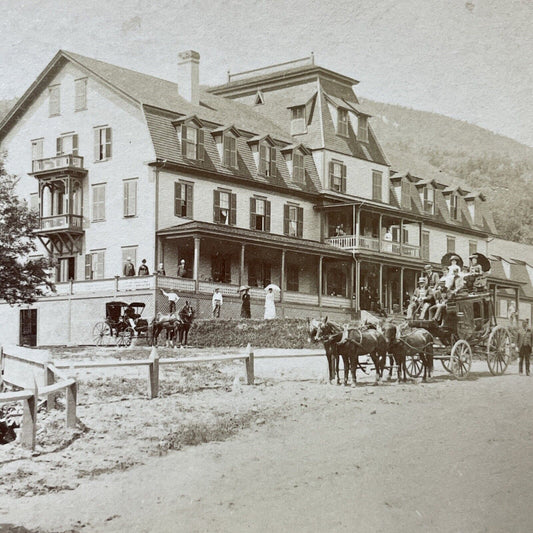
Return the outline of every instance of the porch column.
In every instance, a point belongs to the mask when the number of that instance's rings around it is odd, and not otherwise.
[[[285,268],[286,250],[282,248],[281,255],[281,263],[280,284],[280,301],[282,302],[284,301],[285,281]]]
[[[355,284],[356,304],[356,310],[360,312],[360,261],[355,260]]]
[[[323,256],[321,255],[319,256],[318,275],[318,304],[320,308],[322,304],[322,288],[323,266]]]
[[[383,286],[382,288],[383,282],[383,264],[379,264],[379,288],[378,292],[379,302],[380,306],[383,307]]]
[[[400,219],[400,233],[399,237],[400,247],[400,255],[404,256],[403,243],[404,245],[403,232],[403,219]]]
[[[516,311],[518,319],[520,319],[519,308],[520,299],[519,294],[519,288],[515,288],[515,297]],[[518,323],[517,324],[518,326]]]
[[[195,282],[195,292],[198,292],[199,288],[199,270],[200,248],[200,237],[194,237],[194,248],[193,271],[193,275]]]
[[[403,287],[404,279],[404,267],[401,267],[400,270],[400,311],[403,315],[404,308],[403,310],[403,301],[404,291]]]
[[[360,222],[361,208],[356,209],[354,203],[354,209],[356,212],[355,234],[356,238],[356,247],[359,247],[360,243],[359,244],[360,228]]]
[[[378,243],[379,249],[378,247],[379,252],[382,252],[382,224],[383,216],[381,213],[379,216],[378,241]],[[381,289],[381,284],[380,286],[380,291]],[[381,273],[381,268],[380,271]]]
[[[349,275],[349,288],[350,308],[354,310],[354,284],[355,266],[355,262],[352,258],[352,261],[350,262]]]
[[[243,243],[241,244],[240,259],[239,280],[239,285],[243,285],[244,283],[244,278],[245,258],[245,244]]]

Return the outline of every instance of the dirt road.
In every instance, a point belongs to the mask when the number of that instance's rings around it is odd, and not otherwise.
[[[274,422],[257,420],[253,427],[228,441],[197,446],[149,460],[131,470],[85,481],[76,490],[27,498],[5,498],[0,504],[0,523],[10,523],[44,531],[152,532],[253,531],[365,531],[402,532],[423,531],[528,532],[533,530],[532,496],[533,492],[533,378],[516,376],[516,365],[504,377],[489,377],[485,363],[475,363],[471,381],[457,382],[440,373],[434,383],[371,386],[368,380],[355,389],[317,384],[315,364],[301,360],[288,364],[284,370],[276,363],[276,375],[285,377],[270,388],[287,398],[286,416]],[[258,373],[268,374],[268,367],[258,361]],[[241,395],[253,394],[253,389],[243,387]],[[290,381],[295,373],[301,380]]]

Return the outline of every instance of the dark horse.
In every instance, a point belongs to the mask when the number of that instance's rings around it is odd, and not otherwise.
[[[188,334],[194,319],[194,310],[188,301],[186,301],[184,306],[179,312],[179,320],[175,327],[174,332],[174,339],[177,335],[178,341],[180,346],[186,346],[188,341]]]
[[[400,383],[402,381],[407,382],[406,358],[405,351],[403,350],[396,349],[395,343],[397,342],[398,329],[397,326],[390,322],[385,322],[380,325],[381,329],[386,341],[387,353],[390,359],[389,376],[389,381],[392,377],[393,369],[393,365],[396,364],[397,368],[397,378]]]
[[[433,346],[434,340],[432,335],[426,330],[421,328],[409,329],[404,333],[400,330],[400,335],[397,334],[397,326],[390,323],[383,327],[385,336],[388,340],[388,350],[393,356],[398,366],[398,380],[400,380],[400,365],[402,369],[406,381],[406,357],[419,355],[424,367],[423,382],[431,377],[433,369]]]
[[[340,384],[339,369],[339,355],[337,349],[337,342],[339,342],[342,336],[342,327],[328,320],[326,316],[325,322],[314,319],[308,319],[308,336],[310,342],[322,342],[325,350],[328,364],[329,380],[330,384],[334,381],[336,373],[337,379],[337,384]],[[322,336],[317,335],[320,328],[322,331]],[[324,332],[325,324],[327,324],[327,330]],[[344,362],[348,364],[347,358]],[[345,372],[347,372],[347,366],[345,367]]]

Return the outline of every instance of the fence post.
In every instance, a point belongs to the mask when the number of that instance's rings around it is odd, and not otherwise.
[[[21,432],[21,445],[26,448],[33,450],[35,449],[36,441],[37,417],[38,388],[35,379],[34,382],[34,387],[32,396],[30,398],[23,400],[23,416]]]
[[[248,344],[246,349],[248,356],[245,361],[246,369],[247,385],[254,385],[254,354],[251,348],[250,344]]]
[[[149,395],[150,399],[156,398],[159,393],[159,355],[157,350],[155,346],[152,349],[150,356],[149,373]]]
[[[77,382],[75,382],[66,388],[66,424],[67,428],[75,428],[77,421],[76,411],[77,405]]]
[[[55,377],[53,371],[49,368],[49,364],[50,360],[49,360],[43,365],[44,373],[44,387],[54,384],[54,379]],[[47,411],[51,411],[55,404],[55,393],[51,393],[47,395],[46,401],[46,405]]]

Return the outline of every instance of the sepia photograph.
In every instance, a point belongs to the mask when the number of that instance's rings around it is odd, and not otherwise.
[[[223,0],[107,0],[0,0],[0,533],[207,533],[270,532],[504,533],[533,531],[533,377],[530,372],[533,332],[533,5],[530,0]]]

